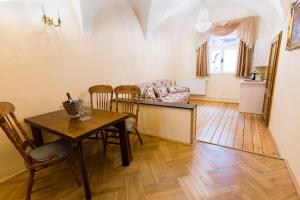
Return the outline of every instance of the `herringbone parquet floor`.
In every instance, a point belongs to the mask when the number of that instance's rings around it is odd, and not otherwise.
[[[276,149],[271,135],[268,129],[265,125],[264,121],[261,115],[246,113],[239,113],[238,108],[238,104],[226,103],[203,101],[197,101],[198,108],[197,121],[197,138],[199,141],[231,148],[244,151],[265,155],[277,158],[281,158],[280,157]]]
[[[198,143],[192,147],[152,137],[143,136],[144,143],[141,147],[134,135],[132,139],[134,160],[129,167],[122,167],[120,157],[119,146],[109,146],[107,155],[103,156],[101,148],[101,141],[86,141],[84,145],[87,164],[91,185],[93,199],[110,200],[184,200],[264,200],[299,200],[294,185],[283,160],[247,153],[204,143]],[[68,199],[72,200],[83,199],[83,189],[78,187],[64,163],[37,173],[32,199]],[[25,193],[27,173],[0,185],[0,199],[11,200],[23,199]]]

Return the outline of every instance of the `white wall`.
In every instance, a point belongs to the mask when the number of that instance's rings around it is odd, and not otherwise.
[[[292,51],[286,51],[285,48],[287,38],[288,16],[286,22],[282,25],[283,32],[283,36],[277,74],[272,108],[271,112],[270,125],[269,127],[275,139],[279,146],[280,151],[287,160],[290,165],[295,176],[299,184],[300,182],[300,161],[299,156],[300,148],[299,144],[300,138],[300,109],[299,105],[300,99],[300,91],[298,87],[299,83],[300,73],[300,69],[299,65],[300,59],[300,48]],[[291,1],[285,1],[288,5]]]
[[[187,23],[179,38],[176,40],[177,47],[173,51],[174,56],[173,60],[173,64],[175,69],[175,77],[180,80],[195,79],[196,69],[195,69],[197,53],[195,51],[196,45],[196,34],[194,30],[194,23]],[[210,99],[214,100],[234,102],[238,103],[240,96],[240,79],[236,78],[234,74],[230,75],[212,75],[208,78],[207,85],[207,94],[203,99]],[[258,30],[258,38],[269,36],[270,37],[269,29],[265,28],[265,22],[259,19]],[[232,12],[228,9],[222,12]],[[238,10],[236,14],[240,14]],[[175,17],[173,20],[177,20]],[[239,17],[244,17],[242,16],[236,16]]]
[[[239,102],[240,94],[240,79],[236,78],[236,76],[234,75],[212,75],[208,78],[207,87],[207,94],[205,98],[209,100],[221,100],[225,101],[238,103]]]
[[[16,107],[17,116],[21,119],[31,116],[58,109],[65,98],[65,92],[69,91],[74,98],[86,96],[88,87],[94,84],[134,84],[162,78],[172,78],[172,67],[169,62],[170,58],[170,44],[166,33],[162,31],[158,32],[155,38],[150,40],[145,40],[144,36],[134,13],[126,2],[121,0],[105,0],[99,10],[93,36],[89,38],[82,37],[78,22],[70,1],[57,1],[46,2],[45,7],[47,14],[55,17],[57,8],[61,8],[62,22],[62,29],[51,29],[41,23],[40,1],[34,1],[29,5],[20,1],[6,2],[0,2],[0,25],[1,29],[0,36],[0,67],[1,71],[0,88],[0,101],[8,101],[13,103]],[[0,167],[0,180],[25,168],[23,162],[12,145],[1,131],[0,138],[0,163],[6,163]]]

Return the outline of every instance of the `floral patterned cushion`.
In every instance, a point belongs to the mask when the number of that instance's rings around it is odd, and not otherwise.
[[[145,98],[152,99],[157,99],[154,88],[154,86],[149,86],[146,91],[145,94]]]
[[[164,80],[159,80],[145,83],[137,85],[140,87],[141,91],[141,98],[153,100],[151,101],[160,101],[172,103],[187,103],[189,102],[190,92],[189,88],[178,86],[172,86],[172,82],[171,80],[163,79]]]
[[[171,80],[163,79],[164,80],[160,80],[154,81],[153,85],[154,83],[154,86],[158,88],[159,87],[163,87],[163,86],[168,88],[172,86],[172,81]]]
[[[159,87],[155,87],[155,93],[157,94],[158,98],[160,98],[164,97],[168,95],[168,88],[163,86]]]
[[[188,103],[189,101],[190,93],[186,92],[182,92],[184,93],[169,93],[168,96],[162,98],[160,99],[164,102],[175,103]]]
[[[176,86],[171,86],[169,89],[169,93],[177,93],[186,92],[190,92],[190,89],[186,87],[178,86],[180,85],[174,85]]]
[[[148,88],[151,86],[153,86],[153,82],[149,82],[147,83],[143,83],[138,85],[141,90],[141,98],[145,98],[146,93]]]

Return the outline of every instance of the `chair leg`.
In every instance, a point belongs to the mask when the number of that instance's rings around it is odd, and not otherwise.
[[[136,127],[135,130],[138,137],[140,144],[143,145],[143,142],[139,132]]]
[[[35,169],[30,169],[30,173],[29,175],[27,189],[26,200],[30,200],[31,198],[31,194],[34,181],[34,179]]]
[[[80,188],[82,185],[82,184],[76,173],[74,166],[75,164],[73,160],[71,159],[73,158],[69,158],[68,160],[67,158],[67,163],[68,163],[72,173],[76,181],[76,182]]]
[[[102,142],[103,146],[103,154],[106,155],[106,151],[107,141],[107,133],[103,132],[101,132],[102,138],[102,140],[103,144]]]
[[[129,150],[130,156],[129,154],[130,158],[130,161],[133,161],[132,152],[131,144],[130,140],[130,136],[128,133],[129,145],[128,143]]]

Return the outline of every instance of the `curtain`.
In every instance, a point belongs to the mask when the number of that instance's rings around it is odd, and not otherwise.
[[[246,46],[252,49],[254,47],[256,39],[257,29],[257,17],[245,17],[247,18],[242,18],[237,33],[237,35],[240,40],[245,42]]]
[[[196,72],[196,76],[203,77],[205,77],[209,75],[209,71],[208,56],[208,42],[206,42],[200,46],[197,50],[198,53],[197,58]]]
[[[228,35],[229,34],[236,30],[240,24],[241,23],[240,20],[231,20],[224,23],[217,23],[213,24],[209,31],[212,34],[220,36]]]
[[[207,32],[203,33],[199,33],[198,38],[198,45],[202,45],[203,44],[209,40],[209,35],[212,34],[220,36],[224,36],[229,34],[236,30],[237,30],[237,35],[240,40],[245,42],[248,47],[253,48],[255,43],[256,37],[257,21],[257,17],[253,16],[250,17],[242,18],[241,19],[231,20],[223,22],[215,23],[212,26]]]
[[[238,57],[237,72],[236,76],[239,77],[248,77],[250,74],[252,62],[253,54],[253,49],[252,49],[248,46],[247,45],[244,41],[240,41],[239,52]]]
[[[252,16],[249,17],[233,20],[226,21],[213,24],[211,28],[205,33],[199,33],[198,38],[198,42],[199,48],[197,66],[197,71],[196,76],[208,76],[208,55],[207,44],[209,40],[209,35],[212,34],[220,36],[224,36],[229,34],[236,30],[237,31],[237,35],[240,40],[240,45],[238,59],[237,72],[236,77],[245,77],[249,76],[251,68],[252,60],[253,48],[255,44],[256,39],[257,21],[257,17]]]

